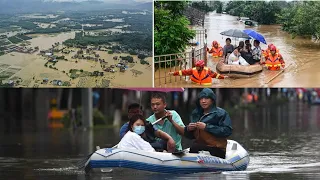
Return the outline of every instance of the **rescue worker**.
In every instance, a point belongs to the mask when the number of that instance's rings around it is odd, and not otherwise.
[[[268,70],[280,70],[280,67],[284,68],[285,67],[285,63],[281,54],[277,53],[277,48],[275,46],[271,46],[270,49],[270,53],[266,56],[266,60],[265,60],[264,64],[267,66]]]
[[[262,50],[262,52],[265,58],[267,57],[270,52],[270,49],[272,46],[276,46],[272,44],[269,44],[267,49],[266,50]],[[277,49],[276,48],[276,52],[279,53],[279,50]]]
[[[198,60],[196,63],[194,68],[189,69],[185,70],[180,70],[175,72],[171,72],[167,73],[170,75],[177,76],[190,76],[191,81],[194,83],[201,85],[212,85],[212,78],[220,79],[224,79],[228,77],[226,76],[224,76],[215,72],[214,72],[207,67],[204,66],[205,64],[204,60]]]
[[[196,103],[196,108],[192,111],[191,116],[191,122],[185,127],[184,132],[184,136],[190,139],[195,139],[195,140],[190,148],[190,153],[199,153],[199,151],[209,151],[212,156],[216,156],[221,158],[225,158],[226,153],[227,139],[232,133],[233,130],[231,120],[229,114],[223,109],[216,106],[216,96],[212,90],[213,89],[205,88],[200,93],[198,96],[198,100]]]
[[[213,41],[212,43],[212,47],[210,51],[208,47],[207,50],[209,53],[212,53],[212,57],[222,57],[223,55],[223,49],[217,41]]]

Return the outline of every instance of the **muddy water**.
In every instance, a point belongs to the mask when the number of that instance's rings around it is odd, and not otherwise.
[[[72,87],[95,87],[102,83],[105,79],[110,81],[110,87],[134,87],[138,86],[145,87],[152,87],[152,68],[148,65],[142,65],[136,56],[133,56],[135,63],[129,64],[129,69],[125,72],[107,73],[107,71],[103,77],[83,77],[72,80],[65,72],[69,72],[70,69],[83,69],[91,72],[96,71],[102,71],[99,62],[88,61],[86,60],[81,60],[77,63],[71,57],[79,49],[72,49],[75,51],[67,55],[59,53],[56,55],[64,55],[69,61],[61,61],[56,64],[57,70],[51,69],[44,66],[47,61],[44,57],[40,56],[37,52],[33,54],[26,54],[14,52],[1,56],[0,57],[0,65],[9,65],[9,67],[0,69],[0,75],[3,75],[9,71],[12,71],[11,68],[16,68],[15,72],[10,72],[11,79],[15,80],[20,78],[23,80],[19,87],[52,87],[53,85],[49,83],[47,84],[41,84],[44,78],[48,78],[50,81],[54,80],[69,81]],[[62,42],[75,36],[75,32],[67,32],[69,33],[49,34],[51,35],[39,34],[29,35],[34,38],[30,40],[30,47],[38,46],[40,50],[46,50],[52,47],[54,43],[58,42],[62,44]],[[121,53],[123,54],[109,54],[103,51],[97,51],[101,59],[105,59],[108,63],[108,66],[119,63],[119,61],[114,61],[112,56],[128,56],[129,54]],[[151,58],[145,59],[151,64]],[[59,48],[63,48],[60,44]],[[138,72],[137,76],[134,72]]]
[[[201,173],[184,175],[162,174],[155,174],[151,175],[145,172],[129,171],[123,171],[123,173],[113,173],[97,174],[90,176],[85,176],[84,172],[77,169],[77,163],[84,157],[94,151],[95,146],[106,147],[111,147],[119,141],[119,128],[108,128],[110,129],[99,128],[92,130],[81,131],[80,129],[75,131],[61,130],[42,132],[42,131],[15,133],[4,134],[0,132],[0,179],[77,179],[81,180],[86,179],[160,179],[218,179],[258,179],[282,179],[286,180],[297,179],[319,179],[320,155],[319,137],[320,123],[319,118],[320,106],[309,106],[305,104],[294,102],[280,106],[268,106],[251,111],[239,110],[230,114],[234,128],[233,135],[229,138],[235,140],[241,144],[250,153],[250,163],[246,171],[236,172],[208,173]],[[187,110],[177,112],[181,115],[182,119],[187,119],[189,113]],[[183,148],[189,147],[191,141],[183,139]],[[188,124],[188,119],[184,122]]]
[[[278,87],[320,87],[320,66],[319,62],[320,54],[320,44],[316,44],[309,38],[306,39],[299,37],[292,39],[288,33],[281,31],[280,25],[260,25],[256,27],[249,27],[238,21],[236,17],[224,14],[209,13],[206,17],[204,28],[207,29],[208,35],[207,42],[210,47],[213,40],[217,40],[223,47],[225,44],[225,39],[228,37],[220,35],[220,32],[230,29],[252,29],[263,35],[268,43],[273,43],[280,50],[280,54],[283,56],[287,66],[284,71],[278,72],[271,72],[265,69],[262,73],[252,78],[248,78],[224,80],[219,80],[219,82],[213,84],[214,87]],[[183,82],[178,82],[165,85],[161,85],[164,87],[177,86],[189,86],[194,87],[194,84]],[[208,60],[213,61],[208,65],[215,70],[215,65],[218,60],[219,59],[213,58],[209,55]],[[239,44],[239,39],[232,38],[232,44]],[[260,45],[262,49],[266,49],[267,45],[261,43]]]
[[[54,43],[59,42],[60,44],[64,41],[68,39],[72,39],[75,37],[75,33],[74,31],[72,32],[65,33],[53,34],[48,35],[40,34],[29,35],[34,38],[30,40],[31,44],[32,47],[39,46],[40,50],[44,49],[48,49],[51,48]]]

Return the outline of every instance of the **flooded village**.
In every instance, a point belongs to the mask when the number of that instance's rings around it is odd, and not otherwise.
[[[42,15],[25,15],[17,17],[21,28],[16,31],[0,32],[0,86],[9,87],[121,87],[134,86],[138,84],[142,87],[147,87],[152,86],[152,57],[152,44],[151,33],[145,33],[142,26],[138,27],[135,22],[142,19],[142,24],[149,19],[152,24],[152,16],[151,12],[141,11],[145,13],[122,11],[116,11],[105,14],[90,12],[90,17],[84,13],[81,15],[74,14]],[[18,32],[24,28],[30,29],[22,33]],[[143,39],[150,39],[150,43],[146,43]],[[146,37],[146,34],[150,34],[150,38]],[[142,44],[146,44],[144,49]]]

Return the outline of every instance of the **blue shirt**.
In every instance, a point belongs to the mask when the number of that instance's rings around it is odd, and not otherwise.
[[[120,129],[120,138],[122,139],[124,135],[125,135],[129,125],[129,122],[125,123]]]

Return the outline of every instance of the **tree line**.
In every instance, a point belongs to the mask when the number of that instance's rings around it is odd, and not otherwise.
[[[225,9],[226,12],[231,15],[242,17],[244,16],[256,21],[260,24],[281,24],[283,30],[288,32],[294,36],[315,36],[319,41],[320,37],[320,1],[295,1],[291,2],[281,1],[268,1],[270,2],[263,1],[231,1],[226,4]]]

